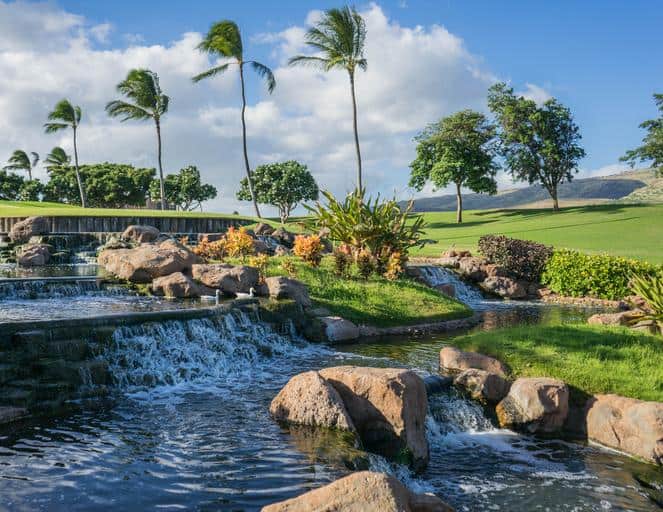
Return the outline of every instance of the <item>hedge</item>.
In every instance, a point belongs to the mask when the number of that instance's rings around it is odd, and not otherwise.
[[[553,254],[553,248],[536,242],[511,238],[500,235],[484,235],[479,238],[478,244],[479,252],[489,261],[503,267],[509,275],[518,279],[522,279],[532,282],[538,282],[547,262]]]

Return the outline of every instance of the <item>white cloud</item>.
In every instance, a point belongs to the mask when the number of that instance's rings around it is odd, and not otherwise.
[[[521,91],[517,91],[516,94],[524,97],[534,101],[537,105],[541,105],[548,100],[552,98],[552,95],[544,88],[531,83],[525,83],[525,90]]]

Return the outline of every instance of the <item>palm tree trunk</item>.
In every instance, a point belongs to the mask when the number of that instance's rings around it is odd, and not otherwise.
[[[461,187],[460,183],[456,183],[456,187],[457,209],[457,223],[462,223],[462,215],[463,207],[461,191]]]
[[[75,172],[80,195],[81,203],[82,208],[86,208],[86,199],[84,190],[79,170],[78,154],[77,149],[77,135],[76,126],[73,126],[73,140],[74,154]]]
[[[158,119],[155,120],[156,125],[158,148],[158,162],[160,182],[160,197],[161,209],[162,211],[166,210],[165,191],[164,178],[162,164],[162,145],[161,138],[160,123]]]
[[[33,168],[29,167],[27,169],[29,181],[32,181],[32,169]]]
[[[247,145],[246,128],[245,116],[246,104],[245,87],[243,71],[243,63],[240,63],[239,69],[240,74],[242,101],[241,119],[242,123],[243,147],[243,152],[249,190],[251,195],[257,217],[261,219],[261,216],[254,190],[252,177],[248,157]]]
[[[349,72],[350,77],[351,91],[353,111],[353,123],[356,152],[358,168],[357,179],[357,186],[359,191],[363,190],[362,177],[362,164],[360,148],[359,141],[357,121],[357,108],[355,90],[354,72]]]

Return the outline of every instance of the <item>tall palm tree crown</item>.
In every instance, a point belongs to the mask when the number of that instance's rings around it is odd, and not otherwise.
[[[63,148],[59,147],[54,147],[48,155],[44,161],[48,170],[55,167],[65,167],[69,165],[72,158],[67,154]]]
[[[231,65],[237,65],[240,77],[242,101],[241,119],[242,123],[243,149],[245,167],[249,189],[257,216],[260,218],[260,213],[254,190],[252,175],[248,158],[245,115],[246,105],[244,66],[248,65],[261,77],[265,79],[268,92],[272,93],[276,85],[274,76],[270,68],[261,63],[254,60],[244,60],[243,47],[240,30],[236,23],[229,20],[224,20],[214,24],[198,47],[200,51],[205,52],[215,57],[229,60],[193,77],[193,81],[196,82],[222,74],[228,70]]]
[[[54,133],[72,127],[73,135],[74,158],[75,166],[75,171],[82,208],[86,208],[86,198],[79,170],[77,143],[77,130],[80,124],[82,116],[82,111],[80,107],[72,105],[68,99],[61,99],[55,106],[52,112],[49,113],[48,118],[50,122],[44,124],[45,133]]]
[[[157,73],[147,69],[131,69],[124,80],[117,85],[117,90],[131,101],[116,100],[109,102],[106,106],[107,113],[112,117],[120,117],[122,122],[129,120],[145,120],[152,119],[156,125],[158,148],[158,163],[160,179],[160,195],[161,209],[166,210],[165,193],[162,163],[161,122],[161,118],[168,110],[170,98],[162,92]]]
[[[28,172],[28,179],[32,181],[32,171],[37,165],[40,158],[38,153],[32,151],[30,154],[32,158],[23,150],[15,150],[10,158],[9,157],[8,164],[2,169],[7,170],[20,170]]]
[[[307,31],[305,41],[311,48],[318,52],[316,55],[300,55],[293,57],[289,60],[289,65],[311,65],[326,71],[334,69],[343,69],[348,72],[350,80],[353,114],[353,123],[356,153],[358,166],[357,183],[357,189],[362,191],[362,165],[357,123],[357,107],[355,91],[355,79],[356,69],[367,70],[367,61],[364,56],[364,52],[366,37],[366,29],[364,20],[355,9],[346,6],[339,9],[335,8],[326,11],[316,25]]]

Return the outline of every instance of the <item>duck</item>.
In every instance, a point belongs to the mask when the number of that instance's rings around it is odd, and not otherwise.
[[[221,300],[221,292],[218,288],[215,292],[215,295],[204,295],[200,296],[200,300],[205,301],[214,301],[216,305],[220,305],[219,304]]]
[[[239,292],[235,293],[236,298],[241,299],[249,298],[253,298],[255,294],[255,290],[253,286],[249,289],[249,293],[247,293]]]

